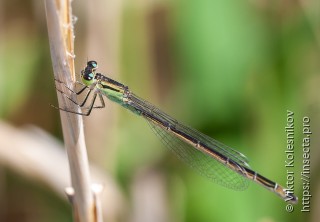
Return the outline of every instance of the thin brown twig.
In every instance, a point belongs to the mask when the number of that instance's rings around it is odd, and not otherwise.
[[[72,114],[66,112],[60,111],[61,121],[65,145],[68,155],[73,195],[69,198],[73,207],[75,221],[84,222],[88,222],[97,221],[97,214],[93,194],[91,190],[91,183],[83,129],[83,121],[81,116]],[[54,73],[54,78],[66,84],[70,89],[74,89],[74,60],[73,51],[74,39],[72,18],[71,5],[71,0],[46,0],[46,13],[49,38],[51,55]],[[58,92],[58,99],[59,107],[67,107],[80,113],[80,108]],[[98,217],[102,217],[100,213],[98,213]]]

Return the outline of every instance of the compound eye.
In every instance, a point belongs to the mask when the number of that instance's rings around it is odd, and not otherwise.
[[[92,69],[97,69],[98,67],[98,66],[96,61],[88,61],[87,63],[87,67],[91,68]]]
[[[84,71],[80,73],[82,74],[81,77],[82,81],[85,85],[89,86],[93,84],[94,82],[95,73],[91,70],[90,71],[87,69]]]
[[[94,76],[94,74],[92,72],[88,73],[85,72],[83,75],[83,79],[87,81],[89,81],[93,80]]]

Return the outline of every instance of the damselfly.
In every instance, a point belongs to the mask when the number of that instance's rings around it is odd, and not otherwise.
[[[66,108],[57,108],[64,111],[81,115],[88,116],[94,108],[104,108],[105,106],[103,95],[112,101],[117,103],[135,114],[144,118],[149,124],[154,133],[158,136],[165,145],[182,160],[198,171],[200,174],[221,185],[236,190],[243,190],[247,188],[250,180],[251,180],[279,196],[286,201],[292,203],[297,203],[298,198],[291,192],[287,190],[282,186],[266,178],[254,171],[250,169],[246,156],[235,150],[211,138],[192,128],[180,123],[150,103],[140,98],[130,91],[128,87],[99,73],[95,72],[98,66],[96,61],[88,61],[85,69],[81,71],[81,78],[82,82],[77,82],[84,87],[77,92],[73,91],[65,84],[57,80],[57,82],[61,83],[73,93],[79,95],[87,90],[83,101],[79,103],[57,88],[57,90],[78,106],[82,108],[84,112],[78,112],[70,110]],[[101,104],[95,107],[95,102],[98,95]],[[86,105],[88,99],[93,92],[91,101],[89,105]]]

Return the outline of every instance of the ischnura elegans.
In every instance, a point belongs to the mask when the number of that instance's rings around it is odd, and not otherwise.
[[[249,165],[247,157],[241,153],[194,129],[183,124],[177,121],[150,103],[142,99],[136,95],[126,86],[100,73],[96,72],[98,65],[96,61],[88,61],[86,67],[82,70],[80,75],[82,82],[77,82],[83,86],[78,92],[73,91],[66,85],[57,79],[56,81],[61,83],[73,93],[77,95],[85,93],[84,100],[80,103],[74,100],[59,89],[56,89],[78,106],[82,108],[84,112],[78,112],[63,108],[57,108],[63,111],[80,115],[89,116],[92,110],[96,108],[105,108],[103,96],[127,109],[133,113],[145,119],[149,124],[154,133],[158,136],[165,145],[182,160],[198,171],[202,175],[215,182],[223,186],[236,190],[243,190],[247,188],[250,180],[258,184],[281,197],[285,202],[297,203],[298,199],[292,192],[288,192],[284,187],[272,181],[252,170]],[[101,105],[94,105],[98,96]],[[87,104],[90,94],[93,94],[88,106]]]

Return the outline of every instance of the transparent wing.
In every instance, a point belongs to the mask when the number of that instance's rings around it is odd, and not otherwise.
[[[172,126],[184,132],[190,136],[203,143],[209,148],[229,158],[241,166],[245,167],[250,168],[249,161],[247,157],[241,153],[210,137],[190,127],[188,127],[180,123],[150,103],[144,100],[133,94],[131,94],[130,98],[132,101],[132,105],[139,109],[158,117],[161,121],[166,123],[168,126]]]
[[[163,112],[153,105],[131,93],[128,98],[129,100],[129,105],[133,107],[141,113],[143,117],[147,120],[154,133],[158,136],[165,145],[167,147],[183,161],[195,169],[202,175],[215,182],[223,186],[236,190],[243,190],[248,187],[249,181],[244,175],[246,175],[246,171],[244,167],[249,168],[248,159],[243,154],[193,129],[182,124]],[[213,157],[197,149],[182,139],[174,135],[172,131],[167,129],[174,129],[177,131],[181,132],[196,141],[201,142],[206,148],[222,155],[227,159],[234,162],[237,169],[238,170],[232,169],[225,164],[220,162]],[[146,116],[154,117],[158,121],[152,121]]]
[[[169,132],[163,129],[152,122],[148,120],[149,125],[155,134],[159,137],[166,147],[167,147],[180,159],[189,165],[196,170],[202,175],[206,177],[210,180],[218,184],[234,190],[243,190],[247,188],[250,181],[244,177],[213,158],[205,154],[198,150],[194,147],[180,139],[176,137]]]

